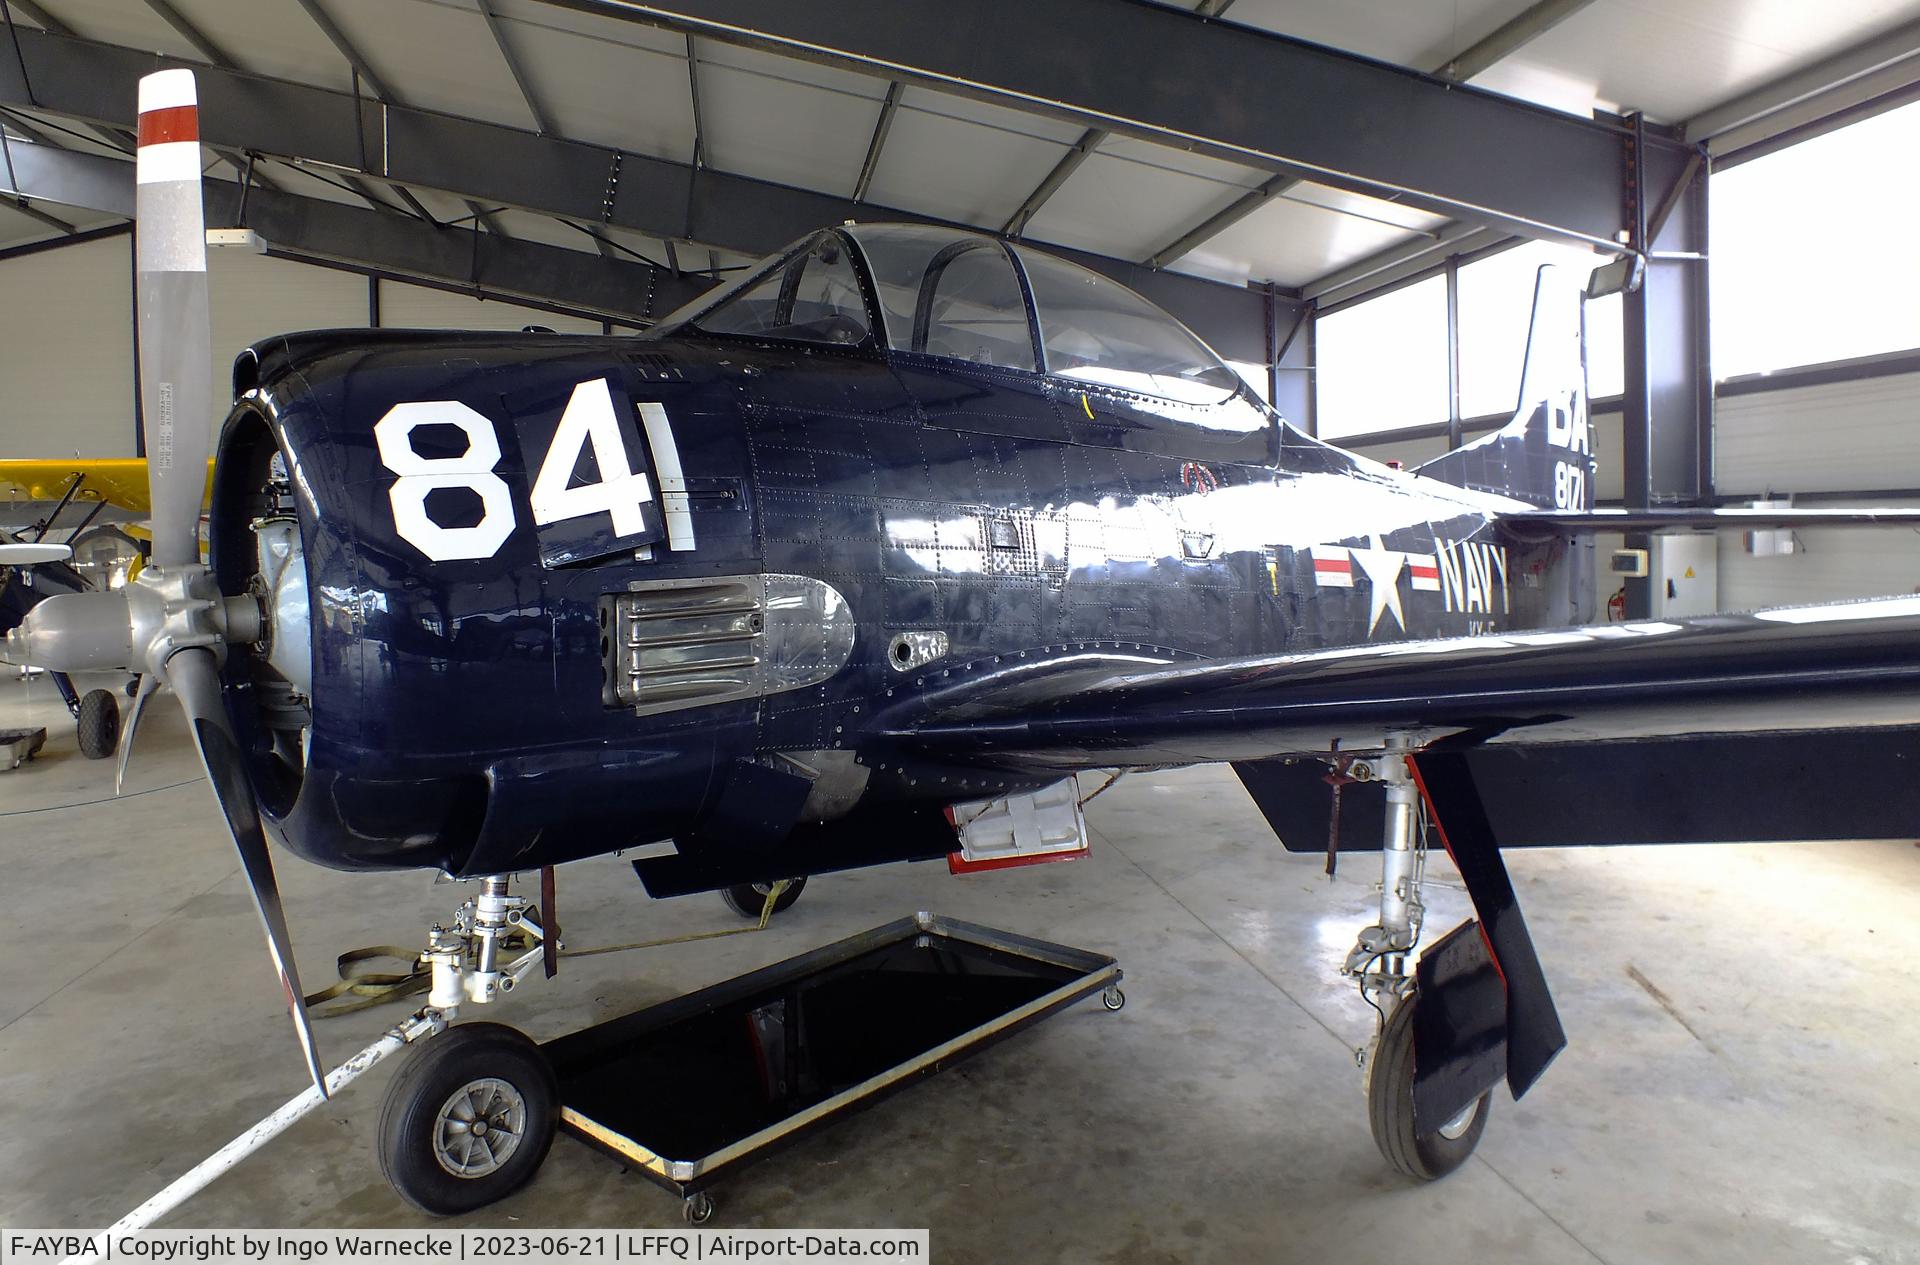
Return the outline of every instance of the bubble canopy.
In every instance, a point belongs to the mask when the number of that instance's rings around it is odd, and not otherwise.
[[[829,229],[807,236],[667,319],[660,333],[691,332],[864,348],[966,361],[1191,404],[1220,403],[1243,390],[1239,377],[1195,335],[1169,314],[1113,280],[1038,250],[962,230],[909,224],[872,224]]]

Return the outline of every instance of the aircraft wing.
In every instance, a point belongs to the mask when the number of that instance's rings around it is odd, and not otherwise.
[[[881,719],[885,739],[960,764],[1088,770],[1327,753],[1336,737],[1347,751],[1378,747],[1388,731],[1414,731],[1425,741],[1457,734],[1479,743],[1532,745],[1680,736],[1868,729],[1920,725],[1920,598],[1899,598],[1739,614],[1368,645],[1239,660],[1181,663],[1123,641],[1068,646],[1039,662],[961,665]]]
[[[62,498],[77,478],[81,484],[73,500],[86,503],[102,501],[143,517],[151,511],[147,463],[144,458],[0,459],[0,497],[53,502]],[[213,466],[209,462],[208,483],[210,488]]]
[[[1796,529],[1830,527],[1920,527],[1920,508],[1838,508],[1828,509],[1721,507],[1717,508],[1682,508],[1558,510],[1541,509],[1499,514],[1499,526],[1522,539],[1543,539],[1557,534],[1696,529]]]

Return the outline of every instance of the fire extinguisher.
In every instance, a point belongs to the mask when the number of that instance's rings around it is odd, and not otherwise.
[[[1607,600],[1606,607],[1607,622],[1623,622],[1626,617],[1625,612],[1626,606],[1625,591],[1624,584]]]

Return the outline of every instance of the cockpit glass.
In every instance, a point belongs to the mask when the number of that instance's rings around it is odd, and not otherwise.
[[[838,344],[859,344],[869,336],[865,304],[855,270],[844,244],[834,235],[822,235],[785,263],[709,300],[710,306],[695,311],[682,323],[701,332],[750,335],[779,339]]]
[[[1004,247],[992,239],[942,229],[895,225],[854,227],[849,230],[866,257],[884,319],[888,345],[894,349],[1030,371],[1037,369],[1026,305],[1017,275]]]
[[[1066,378],[1193,404],[1218,403],[1239,389],[1239,377],[1170,315],[1112,280],[1053,257],[1016,246],[1033,294],[1049,373]]]

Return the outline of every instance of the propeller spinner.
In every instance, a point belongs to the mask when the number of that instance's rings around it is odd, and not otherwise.
[[[121,591],[51,596],[33,608],[0,650],[0,659],[60,671],[128,669],[144,673],[142,703],[157,681],[171,686],[181,705],[240,858],[313,1082],[325,1098],[325,1080],[304,1006],[270,853],[253,792],[221,695],[220,668],[230,644],[251,644],[261,636],[261,610],[255,598],[226,598],[200,557],[198,524],[211,442],[211,348],[196,87],[192,71],[173,68],[140,80],[136,215],[139,370],[151,496],[153,544],[150,564]]]

